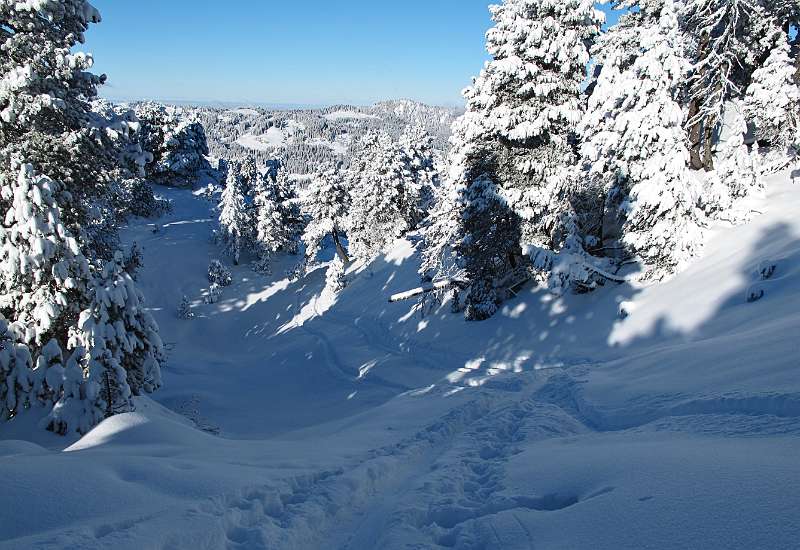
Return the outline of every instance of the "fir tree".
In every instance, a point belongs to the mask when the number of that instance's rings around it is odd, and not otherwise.
[[[238,165],[232,164],[229,170],[225,188],[221,198],[219,222],[222,240],[226,251],[233,260],[234,264],[238,265],[242,251],[248,247],[251,233],[250,218]]]
[[[271,256],[279,252],[297,254],[303,223],[298,200],[295,195],[293,187],[284,170],[280,170],[275,176],[268,174],[263,175],[256,180],[254,190],[253,207],[255,211],[255,240],[260,268],[267,271]]]
[[[313,261],[322,247],[324,238],[331,236],[338,256],[345,266],[351,261],[346,248],[344,239],[348,225],[348,214],[350,207],[350,196],[344,182],[342,172],[336,169],[330,168],[315,175],[309,185],[304,198],[303,208],[309,219],[301,239],[305,247],[306,264]]]
[[[114,109],[93,111],[91,103],[105,78],[91,74],[92,57],[76,50],[90,24],[101,20],[97,11],[86,0],[42,0],[34,2],[0,2],[0,81],[0,161],[0,310],[12,329],[15,350],[28,349],[31,361],[15,352],[14,369],[24,364],[28,370],[16,380],[30,380],[24,406],[54,405],[47,427],[62,434],[70,425],[85,433],[99,418],[88,412],[95,404],[85,352],[76,350],[63,365],[63,351],[84,324],[80,311],[91,309],[94,298],[93,265],[101,265],[100,258],[110,258],[117,243],[115,225],[123,211],[124,194],[139,174],[144,153],[133,141],[138,126],[133,116]],[[143,369],[149,373],[145,378],[156,379],[147,354],[129,357],[128,370]],[[141,387],[158,386],[142,379]],[[128,295],[135,293],[131,281]]]
[[[433,259],[439,260],[438,275],[460,272],[471,286],[466,297],[467,318],[482,319],[491,315],[513,287],[526,278],[528,265],[548,271],[553,265],[553,255],[564,249],[583,251],[581,213],[597,209],[581,202],[591,198],[573,172],[575,129],[584,112],[581,94],[592,41],[599,35],[603,17],[589,0],[506,0],[502,5],[490,7],[495,25],[487,34],[487,48],[492,57],[472,86],[465,91],[468,112],[454,125],[453,150],[447,184],[452,191],[441,193],[455,212],[438,212],[446,222],[426,228],[426,252],[423,268],[429,273]],[[523,256],[523,244],[544,253],[546,261],[535,258],[532,263]],[[444,240],[431,242],[431,237]]]
[[[18,341],[18,337],[5,319],[0,316],[0,420],[6,420],[12,417],[25,408],[29,398],[33,384],[33,375],[32,371],[33,363],[29,348]]]
[[[691,166],[695,169],[713,170],[715,134],[723,122],[726,105],[729,101],[741,98],[749,84],[752,73],[764,60],[777,27],[777,22],[760,2],[748,0],[686,0],[683,14],[684,32],[687,37],[692,64],[688,89],[688,120]]]
[[[112,415],[135,410],[132,396],[153,392],[161,386],[160,363],[163,357],[163,348],[156,323],[144,308],[143,298],[130,277],[123,269],[122,255],[118,253],[114,259],[106,264],[101,274],[92,283],[92,301],[88,308],[81,313],[77,328],[73,332],[70,343],[71,348],[83,351],[84,386],[81,391],[87,402],[82,404],[69,403],[75,396],[64,394],[62,405],[53,411],[50,422],[61,431],[80,431]]]
[[[671,273],[697,250],[702,240],[703,215],[698,208],[700,189],[688,169],[688,156],[683,129],[683,112],[678,101],[689,63],[681,56],[681,41],[676,10],[672,0],[663,0],[657,4],[642,7],[639,12],[623,19],[618,37],[601,42],[599,57],[602,61],[602,69],[589,101],[588,113],[582,125],[583,156],[587,179],[604,199],[602,242],[608,251],[621,246],[631,255],[643,261],[647,276],[657,278]],[[638,44],[638,55],[633,58],[627,45]]]
[[[755,125],[757,138],[762,144],[771,148],[783,156],[793,142],[798,126],[798,117],[800,117],[800,90],[794,79],[795,71],[794,61],[792,60],[787,36],[781,33],[777,38],[777,43],[764,65],[753,73],[752,82],[746,93],[745,111],[749,121]]]
[[[186,320],[195,316],[191,310],[191,305],[189,300],[187,296],[183,295],[180,303],[177,310],[177,315],[179,319]]]
[[[386,135],[372,135],[367,137],[355,155],[356,161],[349,171],[352,205],[349,216],[348,235],[353,257],[369,260],[399,237],[416,228],[424,215],[424,211],[437,178],[432,158],[428,149],[429,140],[424,133],[418,133],[414,136],[404,135],[399,142],[394,142]]]
[[[145,167],[147,177],[161,184],[183,187],[193,187],[203,176],[211,173],[212,169],[206,157],[209,153],[205,129],[200,123],[188,116],[179,108],[147,102],[136,105],[135,111],[142,125],[140,136],[142,148],[152,153],[154,160]]]

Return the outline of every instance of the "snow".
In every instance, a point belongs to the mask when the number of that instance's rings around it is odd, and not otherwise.
[[[257,116],[260,114],[258,110],[247,108],[240,108],[232,110],[231,111],[232,113],[247,116]]]
[[[349,136],[346,135],[342,136],[338,136],[334,142],[320,138],[315,138],[307,142],[311,145],[316,145],[328,148],[340,155],[345,155],[347,152],[349,144]]]
[[[140,284],[169,351],[162,373],[164,387],[151,398],[136,398],[136,412],[110,417],[77,442],[35,430],[36,410],[0,426],[0,451],[6,471],[0,510],[0,547],[5,548],[460,548],[530,548],[611,549],[668,548],[739,549],[796,547],[799,536],[800,379],[797,375],[800,325],[800,190],[786,171],[769,180],[761,215],[745,226],[714,228],[699,260],[668,281],[650,286],[610,285],[591,294],[555,297],[539,288],[525,288],[490,321],[468,324],[444,306],[422,318],[411,300],[389,305],[388,296],[418,287],[418,256],[409,241],[401,240],[376,262],[351,266],[348,286],[337,296],[325,290],[325,268],[294,282],[282,276],[299,258],[276,258],[271,278],[255,274],[244,264],[232,268],[234,281],[215,304],[203,304],[208,264],[221,253],[209,240],[211,204],[185,190],[159,189],[176,206],[153,235],[152,221],[136,220],[124,234],[145,249]],[[185,294],[196,317],[180,320],[175,313]],[[749,303],[746,298],[752,288],[765,291],[762,299]]]
[[[245,134],[239,137],[235,142],[243,147],[254,150],[261,151],[268,151],[273,149],[282,147],[287,142],[287,138],[283,130],[277,127],[273,127],[268,129],[265,134],[258,136],[251,134]]]
[[[339,110],[324,115],[324,118],[330,121],[353,120],[362,120],[379,119],[379,117],[375,115],[355,111]]]

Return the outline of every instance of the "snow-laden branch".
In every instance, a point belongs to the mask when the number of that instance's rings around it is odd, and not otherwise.
[[[466,281],[448,279],[428,284],[403,292],[392,295],[389,299],[389,303],[394,303],[407,300],[428,293],[455,287],[465,289],[468,285]]]

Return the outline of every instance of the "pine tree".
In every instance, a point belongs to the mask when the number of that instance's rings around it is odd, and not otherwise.
[[[49,409],[59,400],[63,392],[64,378],[64,366],[63,351],[57,341],[53,338],[42,349],[36,361],[35,368],[32,375],[32,385],[30,393],[30,405],[35,406],[43,406]]]
[[[35,173],[32,165],[19,166],[17,179],[4,179],[0,195],[8,204],[0,235],[0,304],[4,315],[20,327],[25,342],[39,346],[54,338],[66,344],[68,327],[73,323],[86,300],[87,284],[90,277],[89,265],[77,240],[66,226],[62,218],[63,212],[59,202],[66,193],[59,182]]]
[[[0,300],[0,310],[9,323],[14,362],[5,361],[4,370],[11,365],[16,388],[28,395],[17,395],[16,405],[53,407],[47,427],[62,434],[67,427],[63,418],[85,433],[98,419],[90,413],[95,397],[90,382],[91,374],[82,349],[75,350],[64,365],[64,352],[79,330],[81,311],[91,309],[95,293],[93,265],[101,265],[100,258],[111,258],[117,245],[116,228],[119,218],[134,210],[124,202],[149,190],[138,185],[145,152],[135,142],[139,124],[129,112],[92,102],[105,78],[89,73],[93,61],[90,55],[75,51],[89,25],[100,21],[99,13],[86,0],[43,0],[35,2],[0,2],[0,80],[6,84],[0,87]],[[155,323],[136,314],[118,327],[131,331],[128,342],[139,341],[148,351],[128,355],[123,370],[147,372],[138,385],[144,389],[157,387],[157,368],[150,359]],[[127,296],[137,297],[131,278],[127,278]],[[6,417],[20,412],[7,407]]]
[[[0,316],[0,420],[6,420],[13,417],[25,407],[28,402],[33,384],[33,375],[32,371],[33,363],[29,348],[18,341],[18,337],[5,319]]]
[[[323,241],[328,235],[332,238],[338,256],[345,266],[350,263],[350,258],[346,249],[344,239],[348,225],[348,214],[350,207],[350,196],[344,182],[344,177],[339,169],[329,168],[313,176],[304,197],[303,208],[309,220],[301,238],[305,248],[305,260],[306,264],[313,262],[323,245]]]
[[[750,0],[686,0],[683,15],[684,32],[688,40],[693,70],[689,76],[688,96],[689,102],[688,122],[691,160],[691,166],[695,169],[711,170],[714,166],[714,148],[715,134],[723,122],[726,106],[729,101],[741,98],[749,84],[752,73],[761,64],[770,48],[775,31],[781,27],[765,8],[765,4]]]
[[[672,0],[662,0],[624,18],[620,29],[611,31],[615,36],[601,42],[598,54],[602,68],[589,101],[588,113],[582,124],[582,150],[587,179],[604,199],[602,242],[607,249],[613,250],[621,245],[626,252],[644,262],[645,276],[659,278],[671,273],[695,253],[702,241],[703,214],[698,208],[701,190],[688,169],[688,155],[683,128],[683,113],[679,101],[682,85],[690,66],[681,54],[682,49],[676,9]],[[638,45],[637,56],[631,57],[629,45]]]
[[[153,161],[147,164],[145,171],[148,178],[161,184],[182,187],[193,187],[204,175],[212,173],[212,168],[206,157],[209,153],[207,139],[204,127],[178,108],[150,102],[136,104],[135,112],[142,125],[140,136],[142,148],[153,153]]]
[[[429,138],[423,133],[415,132],[415,135],[405,134],[399,142],[394,142],[386,135],[370,135],[365,138],[356,154],[354,164],[348,171],[352,205],[349,216],[348,233],[350,248],[354,257],[369,260],[396,239],[416,228],[423,217],[425,208],[437,179],[432,157],[429,150]]]
[[[520,219],[506,203],[488,171],[476,176],[469,174],[460,190],[458,208],[461,213],[461,221],[454,249],[462,263],[464,276],[472,284],[466,299],[465,317],[469,320],[485,320],[496,312],[498,304],[505,298],[498,290],[501,277],[513,271],[516,259],[522,256],[519,248],[520,228]]]
[[[554,255],[565,249],[583,254],[584,212],[598,210],[584,201],[593,199],[573,172],[575,129],[584,112],[581,88],[585,78],[591,43],[599,34],[603,17],[590,0],[506,0],[502,5],[490,7],[495,25],[487,34],[487,48],[492,57],[472,86],[465,91],[467,113],[454,124],[453,151],[445,192],[438,195],[448,199],[435,207],[446,222],[426,227],[426,247],[423,268],[429,276],[433,261],[439,261],[437,276],[460,272],[471,286],[466,297],[467,318],[482,319],[491,315],[513,287],[530,276],[528,267],[549,270],[555,265]],[[534,250],[532,261],[523,257],[523,245]],[[456,211],[442,212],[448,205]]]
[[[239,171],[242,182],[242,187],[245,194],[251,196],[255,194],[255,189],[262,177],[255,159],[252,155],[247,155],[240,165]]]
[[[757,139],[764,145],[784,156],[792,143],[798,128],[798,117],[800,117],[800,89],[794,79],[796,69],[790,54],[790,47],[787,36],[782,33],[776,37],[777,42],[765,64],[753,73],[752,82],[746,91],[745,112],[749,121],[755,125]]]
[[[183,295],[177,311],[177,315],[179,319],[186,320],[195,316],[191,310],[191,305],[189,300],[187,296]]]
[[[229,170],[225,189],[221,197],[219,223],[223,244],[227,253],[232,257],[234,264],[238,265],[242,251],[248,248],[251,233],[250,218],[238,165],[232,164]]]
[[[571,189],[565,184],[564,169],[572,164],[572,135],[584,112],[581,91],[590,57],[588,47],[599,34],[603,17],[590,0],[507,0],[502,5],[490,7],[495,25],[487,34],[487,49],[492,57],[471,88],[466,89],[467,112],[454,128],[458,142],[482,144],[485,152],[482,156],[493,157],[498,172],[494,177],[509,205],[523,220],[523,241],[558,250],[563,245],[565,213],[571,210]]]
[[[112,261],[108,262],[92,284],[92,301],[88,308],[81,313],[77,328],[73,331],[70,342],[72,348],[83,352],[82,363],[84,382],[79,394],[86,403],[69,403],[75,399],[74,392],[65,392],[51,416],[51,426],[59,432],[82,431],[109,416],[134,410],[133,396],[153,392],[161,385],[160,362],[163,357],[163,348],[155,321],[144,308],[143,298],[130,277],[123,269],[122,256],[119,252]]]
[[[276,175],[266,174],[258,178],[255,183],[253,203],[255,210],[255,239],[260,269],[268,270],[269,261],[271,256],[279,252],[297,254],[303,222],[298,201],[295,195],[293,187],[284,170],[280,170]]]

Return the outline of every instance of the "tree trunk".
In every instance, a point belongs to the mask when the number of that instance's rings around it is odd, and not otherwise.
[[[701,151],[703,138],[704,119],[700,118],[691,127],[689,132],[690,150],[690,165],[692,169],[699,170],[705,168]],[[701,108],[701,104],[696,94],[691,100],[689,106],[688,120],[693,120],[699,115]],[[703,33],[700,42],[698,51],[697,60],[702,60],[706,54],[710,40],[708,33]]]
[[[703,168],[704,164],[700,153],[701,143],[701,138],[702,124],[700,120],[691,125],[689,133],[690,149],[690,165],[692,169],[699,170]],[[699,112],[699,104],[694,98],[690,103],[688,116],[690,120],[696,117]]]
[[[703,166],[706,171],[711,171],[714,169],[713,156],[713,152],[712,148],[713,144],[713,126],[706,124],[703,143],[704,151],[704,157]]]
[[[341,243],[340,238],[338,232],[335,227],[332,232],[332,237],[335,244],[337,254],[345,265],[349,264],[350,260],[346,250]]]

